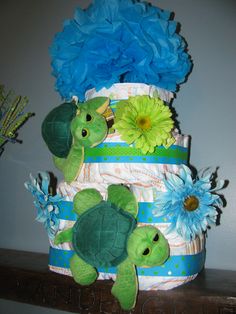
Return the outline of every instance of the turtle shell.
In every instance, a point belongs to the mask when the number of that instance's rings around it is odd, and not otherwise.
[[[80,216],[79,217],[73,228],[73,235],[72,242],[75,252],[87,263],[95,267],[109,267],[116,266],[126,259],[127,255],[127,249],[126,251],[128,237],[136,226],[136,220],[132,215],[107,201],[102,201],[101,203],[89,209]]]
[[[64,103],[59,106],[55,108],[47,115],[42,124],[42,136],[48,147],[51,153],[57,157],[62,158],[66,158],[68,154],[72,144],[72,137],[70,129],[70,124],[72,120],[75,116],[78,108],[75,104],[71,102],[72,103]]]

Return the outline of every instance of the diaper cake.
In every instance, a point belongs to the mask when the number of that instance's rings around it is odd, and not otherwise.
[[[176,89],[186,78],[192,67],[184,39],[176,32],[177,23],[171,18],[171,14],[147,3],[134,0],[96,0],[85,10],[77,9],[73,19],[65,21],[62,32],[56,35],[50,48],[53,72],[56,79],[56,89],[64,99],[61,105],[50,109],[42,124],[42,135],[57,168],[62,172],[64,180],[58,184],[56,193],[51,192],[49,173],[41,172],[38,178],[31,176],[31,180],[25,184],[35,197],[34,203],[38,211],[37,220],[42,222],[48,233],[50,242],[49,267],[51,271],[74,277],[75,281],[82,285],[92,284],[95,280],[114,279],[112,293],[126,310],[134,307],[138,290],[165,290],[173,288],[194,279],[204,266],[205,256],[205,233],[208,227],[215,223],[222,201],[216,191],[222,187],[222,182],[213,186],[212,175],[206,171],[194,176],[189,166],[189,136],[180,134],[173,112],[173,102]]]

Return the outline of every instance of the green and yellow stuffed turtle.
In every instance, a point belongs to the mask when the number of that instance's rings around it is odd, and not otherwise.
[[[87,147],[94,147],[103,141],[107,135],[108,129],[107,123],[105,117],[102,115],[106,110],[109,104],[109,98],[105,97],[96,97],[81,104],[75,105],[75,103],[65,103],[53,109],[46,117],[42,125],[42,136],[53,156],[54,162],[57,168],[63,172],[65,181],[69,183],[76,179],[80,172],[84,159],[84,149]]]
[[[82,285],[88,285],[93,283],[98,276],[96,268],[117,266],[117,277],[112,289],[112,293],[119,301],[122,308],[126,310],[132,309],[135,305],[138,288],[138,285],[135,266],[152,267],[163,264],[169,256],[169,246],[167,241],[161,232],[155,226],[149,226],[137,227],[136,217],[138,210],[138,205],[134,195],[125,186],[119,185],[110,185],[108,188],[108,197],[107,202],[103,200],[101,195],[96,189],[86,189],[78,192],[74,198],[74,210],[79,216],[73,228],[68,229],[57,234],[54,241],[56,245],[62,243],[71,241],[75,252],[70,261],[70,268],[75,281]]]

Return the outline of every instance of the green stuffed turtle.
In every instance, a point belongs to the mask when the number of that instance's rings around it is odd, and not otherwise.
[[[108,129],[107,123],[105,117],[102,115],[106,110],[109,104],[109,98],[105,97],[96,97],[81,104],[75,105],[75,103],[65,103],[53,109],[46,117],[42,125],[42,135],[49,149],[53,155],[54,162],[57,168],[63,172],[66,182],[70,183],[78,176],[84,160],[84,149],[87,147],[94,147],[103,141],[107,135]]]
[[[124,185],[110,185],[108,188],[108,197],[107,201],[103,201],[101,194],[95,189],[86,189],[77,193],[74,198],[74,210],[79,216],[73,228],[68,229],[57,234],[54,241],[56,245],[62,243],[71,241],[75,252],[70,261],[70,268],[75,281],[82,285],[88,285],[93,283],[97,277],[97,273],[96,268],[117,266],[117,277],[112,289],[112,293],[119,301],[122,308],[126,310],[132,309],[135,305],[138,288],[138,285],[135,266],[152,267],[163,264],[169,256],[169,246],[167,241],[161,232],[155,226],[149,226],[137,227],[136,217],[138,210],[138,205],[134,195]]]

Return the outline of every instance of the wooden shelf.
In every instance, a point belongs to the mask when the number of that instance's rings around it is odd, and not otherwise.
[[[1,280],[0,291],[0,298],[46,307],[78,313],[88,313],[92,314],[103,313],[127,313],[120,309],[119,305],[111,294],[112,281],[98,281],[93,285],[86,287],[80,286],[74,282],[72,278],[54,273],[49,271],[47,266],[48,254],[35,253],[4,249],[0,249],[0,276]],[[130,313],[143,313],[147,314],[162,313],[192,313],[236,313],[236,272],[219,270],[206,269],[193,281],[187,284],[169,291],[145,291],[139,292],[136,307]]]

